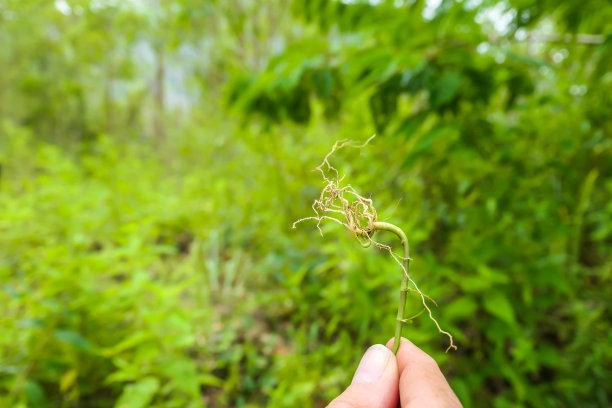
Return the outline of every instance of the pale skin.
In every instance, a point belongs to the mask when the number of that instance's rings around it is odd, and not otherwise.
[[[378,344],[369,348],[363,356],[349,387],[329,404],[327,408],[395,408],[399,406],[403,408],[458,408],[463,407],[449,385],[434,359],[405,338],[401,338],[400,346],[396,356],[392,352],[394,340],[390,339],[386,346]]]

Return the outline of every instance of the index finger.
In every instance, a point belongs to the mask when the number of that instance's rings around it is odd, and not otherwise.
[[[400,375],[400,384],[399,382],[401,408],[427,407],[450,407],[454,408],[462,406],[460,402],[450,387],[444,376],[433,358],[405,338],[401,338],[400,346],[396,356]],[[387,343],[387,347],[392,347],[393,343],[393,338]]]

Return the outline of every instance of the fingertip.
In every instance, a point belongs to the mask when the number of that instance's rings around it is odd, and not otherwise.
[[[354,376],[352,382],[353,384],[357,383],[375,383],[382,377],[386,370],[389,362],[393,357],[393,353],[387,348],[379,344],[375,344],[368,349],[362,358]]]
[[[439,402],[439,406],[434,403],[432,406],[437,406],[460,407],[461,404],[448,384],[437,363],[431,356],[405,338],[401,338],[400,346],[396,356],[400,377],[400,397],[402,402],[402,406],[420,406],[424,401],[435,402]],[[394,343],[390,341],[391,346]]]
[[[331,402],[327,408],[395,408],[397,404],[399,391],[398,387],[399,381],[399,374],[396,360],[391,350],[380,344],[372,346],[368,349],[362,358],[354,376],[352,383],[344,392]]]
[[[392,350],[395,343],[395,338],[393,337],[391,338],[390,338],[386,344],[386,347]],[[403,337],[400,338],[400,347],[401,349],[401,345],[407,342],[411,344],[412,344],[410,341]]]
[[[433,358],[409,340],[402,337],[400,340],[400,345],[396,355],[398,366],[400,373],[405,369],[408,364],[412,365],[416,364],[438,365]],[[393,347],[394,343],[394,339],[391,339],[387,344],[388,347]]]
[[[399,356],[404,356],[407,354],[412,354],[414,353],[428,355],[409,340],[401,336],[400,341],[400,345],[398,349],[397,355],[399,360]],[[395,338],[390,338],[386,344],[386,347],[392,351],[395,343]]]

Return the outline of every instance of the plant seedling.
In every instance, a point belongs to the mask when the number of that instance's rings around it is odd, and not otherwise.
[[[412,321],[426,310],[430,319],[434,322],[440,333],[449,337],[450,344],[446,351],[450,349],[456,349],[452,335],[442,329],[434,317],[431,310],[427,304],[426,298],[436,303],[421,291],[409,274],[410,256],[408,239],[403,230],[394,224],[378,221],[376,210],[371,199],[362,196],[349,184],[343,185],[344,177],[340,177],[338,171],[330,164],[329,159],[335,152],[344,147],[364,148],[375,136],[374,135],[360,145],[356,141],[346,140],[336,141],[331,150],[325,157],[322,163],[314,169],[321,173],[325,185],[319,198],[314,200],[312,207],[316,215],[300,219],[294,222],[292,229],[299,223],[308,220],[316,220],[319,232],[323,235],[320,225],[323,220],[329,220],[340,224],[349,230],[362,247],[366,248],[373,245],[388,252],[402,268],[402,276],[395,330],[393,352],[397,353],[399,346],[403,325]],[[378,230],[392,232],[398,237],[403,248],[403,257],[395,254],[392,247],[373,240],[374,233]],[[415,315],[408,317],[405,312],[406,298],[409,291],[415,291],[421,298],[424,309]]]

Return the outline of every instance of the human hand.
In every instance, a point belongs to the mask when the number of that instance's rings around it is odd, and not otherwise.
[[[461,408],[461,404],[449,385],[434,359],[409,341],[402,338],[398,352],[395,357],[390,350],[393,344],[393,338],[388,342],[386,347],[380,344],[370,347],[363,356],[354,376],[351,385],[341,394],[329,404],[328,408],[396,408],[398,404],[398,396],[402,408]]]

